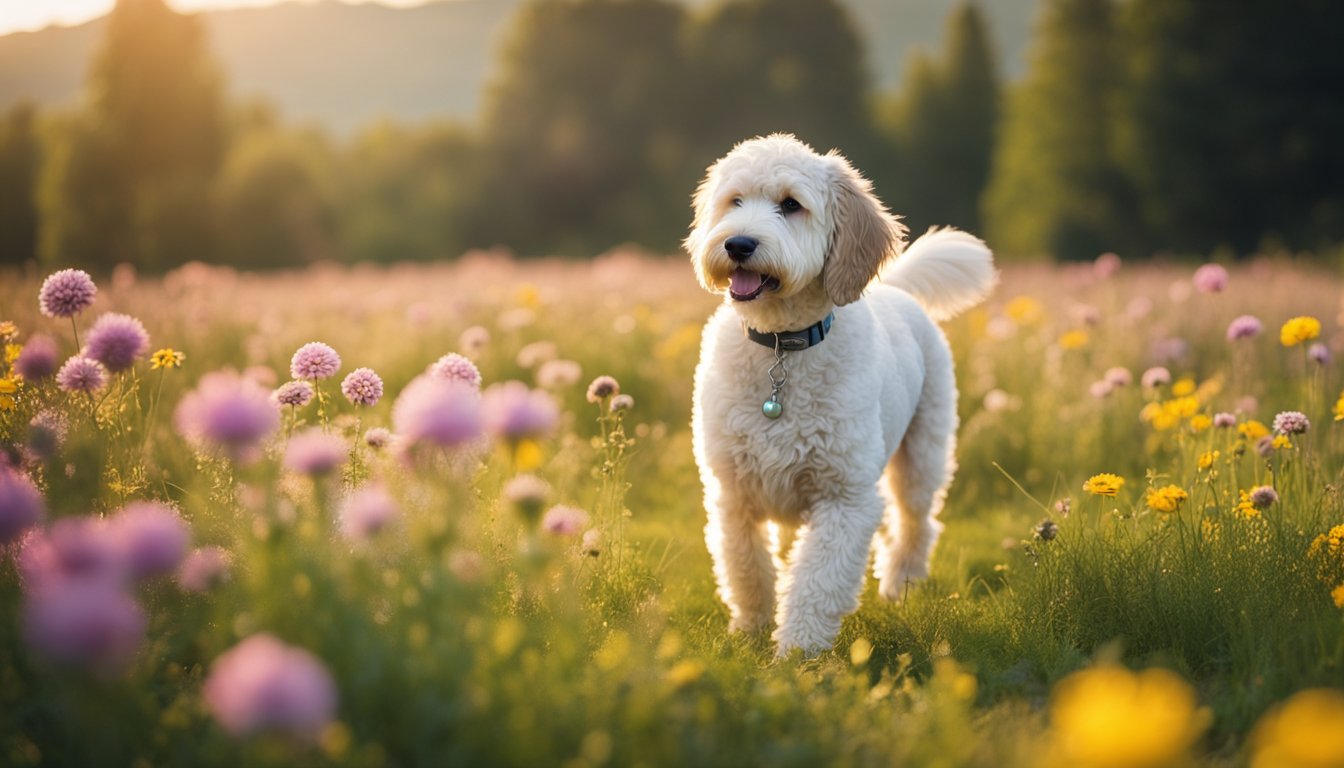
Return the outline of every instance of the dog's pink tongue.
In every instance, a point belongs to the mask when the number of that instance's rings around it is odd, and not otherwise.
[[[749,295],[758,290],[765,278],[759,273],[737,268],[730,277],[730,290],[735,294],[743,296]]]

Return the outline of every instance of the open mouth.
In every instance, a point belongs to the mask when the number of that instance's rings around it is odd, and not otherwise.
[[[756,299],[767,289],[778,289],[780,284],[778,278],[747,270],[738,267],[730,277],[729,294],[733,300],[744,302]]]

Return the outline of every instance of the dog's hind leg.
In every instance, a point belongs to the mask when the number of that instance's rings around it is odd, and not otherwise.
[[[888,504],[886,524],[879,537],[874,572],[879,581],[879,593],[888,600],[899,600],[908,582],[928,577],[932,552],[943,526],[937,519],[955,470],[956,392],[951,376],[949,361],[945,381],[926,380],[919,408],[905,435],[900,447],[889,462],[883,480],[894,504]]]
[[[705,498],[708,518],[705,530],[707,546],[712,557],[719,596],[731,611],[730,631],[747,631],[767,625],[772,618],[774,610],[776,573],[762,516],[723,489],[707,485]]]

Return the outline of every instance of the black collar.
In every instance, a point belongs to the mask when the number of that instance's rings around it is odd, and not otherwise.
[[[764,333],[743,325],[749,339],[773,350],[792,351],[799,351],[820,344],[830,330],[834,317],[834,313],[830,311],[824,319],[806,329],[774,333]]]

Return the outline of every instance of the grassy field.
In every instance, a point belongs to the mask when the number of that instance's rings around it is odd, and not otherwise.
[[[898,605],[881,602],[872,583],[831,653],[774,661],[768,635],[731,636],[713,587],[689,432],[689,404],[701,324],[715,305],[682,261],[612,254],[589,264],[519,263],[480,253],[448,266],[334,268],[261,276],[192,264],[153,281],[122,272],[100,281],[96,302],[70,319],[39,313],[40,274],[3,276],[0,320],[11,321],[0,401],[0,505],[0,534],[10,550],[0,566],[0,765],[980,765],[989,766],[1344,765],[1344,421],[1344,279],[1288,260],[1257,262],[1193,280],[1194,266],[1009,266],[991,302],[948,324],[962,393],[959,465],[931,578]],[[108,311],[143,320],[151,344],[95,392],[67,392],[51,378],[15,379],[35,332],[53,338],[61,364]],[[332,346],[341,363],[306,406],[277,406],[262,396],[291,378],[291,356],[314,340]],[[472,359],[484,390],[442,384],[425,370],[449,352]],[[385,394],[367,407],[342,396],[341,379],[360,366],[380,375]],[[611,375],[629,402],[585,397],[590,380]],[[46,513],[32,529],[13,522],[36,489]],[[1242,339],[1228,339],[1238,316],[1254,315],[1263,329]],[[247,401],[248,415],[229,405],[202,417],[203,403],[229,396]],[[184,353],[181,367],[151,364],[148,353],[165,348]],[[142,500],[165,502],[178,527],[143,511]],[[397,433],[381,448],[365,440],[371,427]]]

